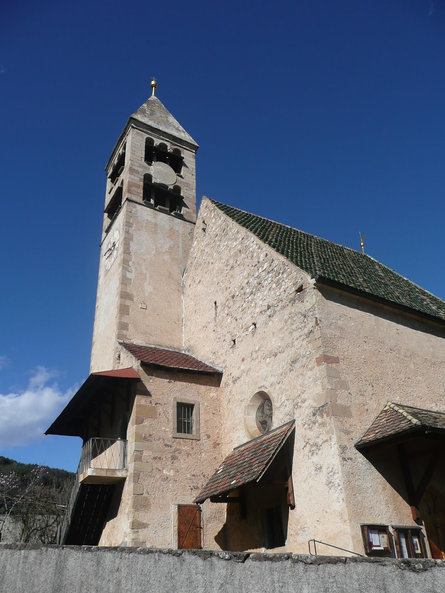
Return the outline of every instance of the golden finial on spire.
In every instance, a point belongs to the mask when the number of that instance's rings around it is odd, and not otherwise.
[[[362,253],[365,253],[365,242],[366,236],[361,234],[361,232],[359,232],[360,240],[360,244],[362,251]]]
[[[157,82],[155,78],[156,77],[153,77],[151,83],[152,92],[152,96],[155,96],[155,94],[157,86]]]

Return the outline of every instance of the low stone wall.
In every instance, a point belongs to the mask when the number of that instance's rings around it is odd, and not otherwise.
[[[107,548],[56,546],[25,546],[4,544],[0,546],[0,593],[9,593],[233,593],[390,593],[443,593],[445,589],[445,561],[433,560],[406,560],[280,555],[195,551],[162,550],[135,548]]]

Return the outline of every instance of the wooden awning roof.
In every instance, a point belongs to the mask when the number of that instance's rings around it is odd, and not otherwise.
[[[153,346],[145,346],[121,341],[120,344],[138,360],[146,364],[172,369],[219,375],[223,374],[221,370],[204,362],[189,354],[180,351]]]
[[[78,436],[83,437],[85,428],[85,420],[89,414],[92,407],[101,403],[102,400],[112,392],[123,388],[130,383],[140,380],[138,373],[132,368],[126,368],[93,373],[85,381],[50,427],[46,430],[45,435],[53,434],[69,436]]]
[[[201,503],[208,498],[221,495],[231,491],[243,485],[254,481],[258,482],[264,475],[294,429],[294,422],[293,420],[281,426],[234,449],[224,460],[196,498],[194,502]]]
[[[445,436],[445,413],[423,409],[391,402],[388,402],[356,444],[356,448],[361,449],[383,442],[395,439],[404,436],[436,434],[440,433]]]

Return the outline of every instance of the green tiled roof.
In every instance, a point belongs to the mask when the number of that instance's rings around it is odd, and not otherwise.
[[[368,255],[287,226],[237,209],[212,200],[215,206],[240,225],[254,234],[262,241],[319,281],[341,285],[347,289],[421,313],[445,321],[445,302],[385,266]]]

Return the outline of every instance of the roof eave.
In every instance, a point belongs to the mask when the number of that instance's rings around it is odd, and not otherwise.
[[[118,381],[128,381],[132,382],[139,381],[140,377],[134,369],[121,369],[90,374],[68,403],[44,434],[49,435],[74,436],[83,437],[83,431],[79,429],[79,423],[87,406],[88,395],[94,387],[95,383],[103,382],[111,380]]]
[[[217,369],[213,370],[209,370],[193,369],[179,366],[175,366],[165,365],[157,363],[147,362],[141,360],[141,365],[145,368],[150,368],[150,367],[166,371],[180,372],[189,373],[200,375],[215,376],[222,376],[223,372]]]
[[[116,153],[120,148],[121,144],[129,129],[133,126],[138,127],[143,130],[167,139],[176,145],[186,148],[195,152],[198,150],[199,146],[195,141],[191,142],[181,138],[179,138],[168,132],[161,130],[142,121],[132,115],[128,119],[105,166],[107,172]]]
[[[445,429],[429,426],[425,424],[420,425],[416,425],[411,428],[367,442],[362,443],[359,441],[353,445],[359,451],[372,449],[371,448],[392,443],[394,444],[399,443],[407,438],[418,437],[428,435],[445,437]]]
[[[212,492],[204,494],[195,498],[193,502],[200,504],[213,497],[227,494],[251,483],[258,483],[264,476],[281,450],[295,430],[295,420],[291,420],[283,425],[276,428],[271,431],[235,448],[234,451],[268,435],[287,426],[286,431],[283,435],[281,440],[277,445],[274,451],[263,468],[259,472],[256,476],[251,479],[233,486],[228,486],[227,488],[215,490]]]
[[[364,298],[410,314],[443,326],[445,326],[445,319],[421,311],[395,302],[355,288],[344,284],[320,274],[315,274],[311,276],[315,281],[315,283],[336,288]]]

